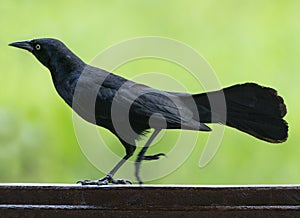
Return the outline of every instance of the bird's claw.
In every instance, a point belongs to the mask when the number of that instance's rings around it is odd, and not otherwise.
[[[107,185],[108,183],[108,181],[91,180],[79,180],[78,182],[77,180],[77,184],[86,185],[99,185],[97,186],[103,185]]]
[[[111,177],[113,176],[109,175],[107,175],[103,178],[98,180],[81,180],[77,182],[77,184],[80,183],[82,185],[96,185],[98,186],[112,184],[132,184],[132,182],[128,180],[122,179],[115,179]]]
[[[162,153],[157,153],[159,154],[151,155],[147,155],[142,157],[142,160],[157,160],[162,156],[166,156],[166,154]]]
[[[159,153],[154,155],[150,155],[138,156],[138,157],[135,163],[136,171],[135,176],[136,174],[137,182],[138,180],[139,184],[142,184],[143,183],[141,179],[139,174],[139,170],[141,165],[141,161],[144,160],[158,160],[161,156],[165,156],[167,155],[163,153]]]

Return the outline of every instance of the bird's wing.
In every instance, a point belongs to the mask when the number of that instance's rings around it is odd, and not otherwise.
[[[110,109],[111,103],[117,90],[110,85],[111,84],[106,82],[109,73],[105,71],[91,66],[87,66],[81,74],[78,80],[74,91],[72,107],[77,113],[90,122],[95,123],[97,119],[110,119]]]
[[[178,128],[182,127],[193,129],[200,129],[201,124],[193,119],[193,113],[177,96],[170,93],[159,90],[143,85],[131,82],[126,83],[128,84],[124,84],[122,88],[118,90],[118,93],[116,94],[115,101],[122,105],[130,105],[132,113],[136,116],[140,118],[136,122],[147,120],[151,117],[154,121],[153,126],[157,121],[157,125],[163,124],[166,121],[168,125],[174,128]]]
[[[83,81],[82,89],[81,93],[85,93],[86,99],[88,96],[92,96],[96,89],[97,91],[95,110],[96,118],[105,119],[117,119],[120,121],[125,120],[129,118],[129,114],[135,118],[134,122],[144,124],[154,115],[160,115],[153,118],[159,123],[164,123],[165,121],[174,128],[180,128],[183,124],[185,128],[196,129],[200,129],[201,124],[197,121],[193,119],[193,112],[182,102],[178,96],[140,84],[131,81],[108,72],[100,70],[97,68],[91,68],[86,75],[86,79],[82,79]]]

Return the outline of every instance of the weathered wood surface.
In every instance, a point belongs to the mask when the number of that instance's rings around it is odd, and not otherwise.
[[[296,185],[268,186],[188,186],[160,185],[133,185],[103,186],[99,187],[93,186],[41,184],[0,184],[0,217],[100,217],[104,216],[113,217],[158,217],[162,216],[167,217],[234,217],[282,217],[300,217],[300,186]]]

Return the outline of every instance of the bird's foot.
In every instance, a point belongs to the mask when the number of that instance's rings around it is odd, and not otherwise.
[[[122,179],[117,179],[111,178],[113,177],[109,174],[107,175],[103,178],[98,180],[81,180],[77,182],[77,184],[80,183],[82,185],[99,185],[97,186],[112,184],[132,184],[132,182],[128,180]]]
[[[135,162],[135,175],[139,184],[143,184],[142,180],[141,180],[139,172],[141,164],[141,161],[144,160],[157,160],[162,156],[166,156],[166,154],[162,153],[157,153],[159,154],[152,155],[138,156],[137,160]]]
[[[151,155],[147,155],[142,157],[142,160],[157,160],[162,156],[166,156],[166,154],[162,153],[157,153],[159,154]]]

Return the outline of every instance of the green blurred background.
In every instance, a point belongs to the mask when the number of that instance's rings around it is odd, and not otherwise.
[[[0,182],[38,182],[73,183],[80,179],[96,179],[104,175],[91,165],[80,150],[73,128],[71,111],[58,96],[52,84],[50,73],[29,53],[6,46],[9,42],[42,37],[54,37],[62,40],[85,61],[90,62],[99,52],[118,42],[131,38],[150,35],[169,37],[183,42],[191,46],[205,57],[215,70],[222,85],[227,86],[237,83],[251,81],[276,88],[285,99],[288,109],[286,119],[289,123],[289,139],[285,143],[274,145],[261,141],[227,127],[220,149],[212,161],[206,167],[199,169],[198,163],[205,141],[201,139],[188,160],[179,168],[170,175],[150,183],[215,184],[276,184],[300,183],[300,133],[299,97],[300,17],[300,1],[296,0],[285,1],[281,0],[243,1],[234,0],[218,1],[191,0],[181,1],[136,0],[120,1],[8,1],[0,0],[0,22],[1,26],[0,49],[0,92]],[[146,71],[170,71],[170,75],[180,75],[180,69],[162,62],[146,61],[141,63],[133,64],[118,69],[117,73],[129,78],[136,74]],[[154,147],[149,153],[164,152],[164,144]],[[123,148],[118,144],[114,144],[115,151],[122,156]],[[119,143],[111,134],[111,143]],[[203,91],[190,88],[194,92]],[[207,138],[207,134],[203,134],[203,139]]]

